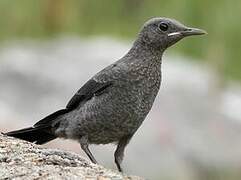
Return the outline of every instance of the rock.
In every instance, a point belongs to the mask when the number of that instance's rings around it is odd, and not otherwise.
[[[50,179],[76,179],[80,180],[84,179],[90,180],[94,179],[99,180],[110,180],[112,179],[117,180],[121,179],[130,180],[142,180],[143,178],[125,175],[113,170],[106,169],[99,165],[94,164],[82,157],[76,154],[59,150],[51,149],[47,149],[37,145],[24,141],[14,138],[10,137],[0,134],[0,179],[13,179],[17,180],[22,179],[26,180],[35,179],[43,180]]]

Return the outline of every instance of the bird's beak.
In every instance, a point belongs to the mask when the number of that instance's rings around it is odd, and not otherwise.
[[[177,36],[182,35],[180,36],[185,37],[195,35],[202,35],[207,34],[207,32],[203,30],[195,28],[185,28],[184,30],[176,32],[169,33],[168,35],[169,37],[172,36]]]
[[[202,35],[207,34],[207,32],[201,29],[195,28],[188,28],[183,31],[179,33],[183,34],[182,35],[186,37],[187,36],[198,35]]]

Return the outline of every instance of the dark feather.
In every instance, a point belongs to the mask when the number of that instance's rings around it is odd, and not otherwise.
[[[35,124],[34,123],[34,127],[44,126],[46,125],[50,125],[52,124],[52,120],[53,122],[57,117],[66,113],[70,111],[69,109],[62,109],[60,110],[59,110],[51,114],[39,121]]]
[[[32,127],[19,130],[13,131],[6,133],[5,134],[5,135],[10,136],[24,140],[31,142],[33,142],[37,144],[43,144],[56,138],[57,137],[50,133],[51,131],[46,129],[49,129],[43,126],[41,127]]]
[[[99,94],[112,85],[112,83],[110,82],[102,83],[94,81],[96,80],[91,79],[79,89],[77,93],[73,96],[69,102],[66,107],[67,109],[72,110],[76,108],[81,102],[86,101],[92,98],[95,94]]]

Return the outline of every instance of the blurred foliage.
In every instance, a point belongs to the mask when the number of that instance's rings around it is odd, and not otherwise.
[[[182,45],[177,45],[176,50],[199,59],[206,59],[226,79],[233,78],[241,80],[241,53],[240,48],[241,36],[238,34],[241,32],[240,13],[241,1],[213,0],[184,0],[182,1],[174,0],[100,0],[22,0],[0,0],[0,41],[26,37],[37,38],[47,38],[61,34],[77,34],[82,36],[101,35],[115,36],[128,39],[133,39],[143,22],[151,17],[160,16],[172,17],[188,25],[202,28],[208,31],[209,35],[202,38],[190,38],[185,41],[193,41],[188,43],[182,43]]]

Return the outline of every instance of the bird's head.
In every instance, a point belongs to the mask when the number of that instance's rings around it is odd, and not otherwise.
[[[153,18],[147,21],[144,25],[142,29],[139,34],[139,39],[146,44],[147,44],[153,48],[156,49],[164,50],[177,42],[185,37],[196,35],[200,35],[207,34],[206,31],[200,29],[188,27],[173,19],[167,18],[163,18],[157,17],[159,18]]]

